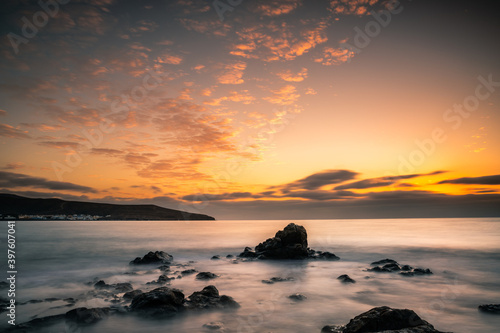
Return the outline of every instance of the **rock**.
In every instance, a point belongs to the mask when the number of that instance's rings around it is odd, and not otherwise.
[[[172,262],[173,258],[174,257],[167,253],[162,251],[158,251],[154,252],[150,251],[143,257],[142,258],[138,257],[129,263],[132,264],[157,264],[159,263],[164,264],[168,264]]]
[[[108,308],[93,308],[89,309],[85,307],[80,307],[82,308],[77,308],[69,311],[65,314],[65,318],[80,324],[91,324],[95,323],[100,320],[109,315],[110,309]]]
[[[211,260],[220,260],[221,259],[220,255],[215,255],[211,257]]]
[[[229,254],[225,256],[227,257],[225,258],[230,259],[234,257],[232,254]]]
[[[295,301],[302,301],[308,298],[305,295],[297,293],[290,295],[287,297]]]
[[[170,265],[162,265],[158,267],[158,269],[164,272],[166,272],[170,271]]]
[[[244,251],[238,255],[240,256],[238,257],[247,258],[254,258],[258,257],[257,253],[254,251],[249,247],[245,247]]]
[[[193,274],[197,272],[199,272],[195,269],[187,269],[189,270],[185,270],[181,272],[182,277],[183,276]]]
[[[336,278],[339,279],[341,282],[346,283],[355,283],[357,282],[348,276],[349,275],[343,274]]]
[[[130,300],[139,295],[143,293],[143,291],[138,289],[138,290],[129,291],[123,295],[123,298],[127,300]]]
[[[374,308],[355,317],[345,326],[337,326],[329,325],[322,328],[322,333],[330,332],[339,333],[369,333],[373,332],[396,333],[443,333],[434,329],[432,325],[420,318],[414,311],[407,309],[393,309],[386,306],[383,306]]]
[[[208,329],[211,330],[223,330],[224,328],[224,324],[221,322],[211,322],[203,325],[203,327]]]
[[[427,268],[428,269],[420,268],[414,268],[409,265],[401,265],[393,259],[383,259],[383,260],[372,262],[371,265],[384,265],[382,266],[377,266],[367,269],[367,271],[378,272],[384,272],[388,273],[397,272],[404,276],[427,275],[433,274],[431,270]]]
[[[147,283],[145,284],[157,284],[162,285],[167,283],[171,280],[173,280],[176,278],[172,277],[168,277],[167,275],[163,274],[161,275],[160,275],[158,279]]]
[[[103,280],[99,280],[98,282],[94,284],[94,287],[99,290],[104,290],[111,291],[115,293],[122,293],[132,291],[133,289],[132,284],[128,283],[106,284]]]
[[[294,281],[294,278],[292,277],[283,278],[281,277],[272,277],[271,279],[267,280],[262,280],[262,283],[271,284],[276,283],[274,282],[279,282]]]
[[[216,287],[211,285],[205,287],[202,291],[195,292],[189,296],[187,300],[186,305],[188,309],[214,309],[237,308],[241,306],[231,297],[224,295],[220,296],[218,291]]]
[[[308,248],[307,234],[306,229],[302,226],[290,223],[282,230],[276,232],[275,236],[264,241],[256,246],[254,252],[250,247],[246,247],[243,252],[239,254],[239,257],[244,258],[271,259],[311,259],[332,260],[336,260],[340,259],[334,254],[329,252],[316,251]]]
[[[484,305],[479,305],[478,308],[480,311],[495,314],[500,314],[500,304],[486,304]]]
[[[132,300],[130,307],[131,311],[143,314],[148,316],[161,317],[172,316],[185,310],[184,303],[184,295],[180,290],[167,287],[160,287],[148,292],[135,296]]]
[[[196,275],[196,279],[201,280],[208,280],[213,279],[218,277],[219,276],[215,274],[210,272],[201,272]]]
[[[380,265],[394,263],[392,264],[397,264],[397,262],[395,260],[386,258],[387,259],[384,259],[377,261],[371,263],[371,265]]]
[[[255,252],[264,259],[303,259],[308,257],[308,252],[307,233],[304,227],[291,223],[282,230],[278,231],[274,237],[270,238],[256,246]]]
[[[326,260],[339,260],[340,258],[334,254],[330,252],[324,251],[317,251],[310,249],[308,251],[309,257],[307,257],[311,259]]]

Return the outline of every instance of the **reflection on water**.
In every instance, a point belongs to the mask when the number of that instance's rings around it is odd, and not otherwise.
[[[92,326],[78,327],[63,323],[46,331],[79,332],[202,332],[203,324],[214,321],[224,322],[227,332],[319,332],[325,324],[343,324],[356,315],[373,307],[382,305],[412,309],[440,330],[458,332],[498,332],[500,317],[479,313],[476,305],[500,302],[500,219],[394,219],[390,220],[343,220],[295,221],[307,228],[310,246],[315,249],[330,251],[341,257],[341,261],[262,261],[234,263],[231,259],[225,259],[226,254],[237,255],[246,246],[254,246],[284,227],[290,221],[147,222],[17,222],[18,278],[18,302],[71,297],[79,300],[74,306],[98,307],[110,305],[106,300],[80,296],[93,289],[88,283],[96,278],[103,279],[108,283],[129,282],[136,288],[145,290],[154,288],[144,283],[157,279],[160,274],[159,270],[141,271],[136,275],[130,275],[129,261],[151,250],[166,250],[180,263],[194,262],[189,267],[221,275],[211,282],[197,281],[193,275],[172,281],[171,285],[189,294],[213,283],[222,294],[230,295],[242,305],[237,312],[211,311],[185,315],[165,320],[144,320],[134,316],[114,315]],[[428,276],[403,277],[397,274],[366,272],[370,262],[388,257],[404,264],[431,269],[435,274]],[[18,306],[18,323],[71,310],[64,301],[56,300]],[[275,276],[293,277],[294,281],[266,284],[260,282]],[[358,283],[346,285],[335,279],[342,274],[347,274]],[[308,298],[300,303],[286,297],[295,293],[305,294]],[[222,260],[209,260],[215,254],[221,255]]]

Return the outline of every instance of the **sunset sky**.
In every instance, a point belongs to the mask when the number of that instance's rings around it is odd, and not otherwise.
[[[45,9],[36,1],[3,1],[0,5],[0,192],[43,198],[49,197],[115,203],[152,203],[165,207],[212,215],[218,219],[362,218],[393,217],[500,216],[500,21],[493,1],[453,1],[307,0],[225,1],[190,0],[136,1],[98,0],[48,1]]]

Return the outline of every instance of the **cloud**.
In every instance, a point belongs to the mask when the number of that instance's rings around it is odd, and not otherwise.
[[[15,162],[13,163],[9,163],[2,169],[7,170],[12,170],[21,169],[26,167],[24,163],[22,162]]]
[[[437,183],[439,184],[453,184],[476,185],[500,185],[500,175],[489,175],[491,176],[471,177],[465,177],[456,179],[446,180],[444,180]]]
[[[42,132],[53,132],[65,129],[63,126],[59,125],[50,125],[42,123],[21,123],[20,125],[30,128],[36,129]]]
[[[114,156],[120,156],[125,154],[125,152],[117,149],[103,148],[92,148],[90,152],[91,152],[91,154],[99,155]]]
[[[1,109],[0,110],[0,116],[6,116],[7,114],[7,112],[5,110]]]
[[[284,105],[288,105],[292,104],[296,102],[300,96],[300,94],[296,93],[296,89],[294,86],[290,85],[286,85],[276,90],[272,90],[273,95],[262,99],[266,100],[271,103],[275,104]]]
[[[319,20],[305,20],[297,22],[298,27],[292,24],[288,24],[284,21],[282,24],[272,23],[266,25],[262,24],[246,27],[237,32],[238,40],[232,47],[230,54],[249,59],[259,59],[263,61],[269,62],[281,60],[293,60],[302,55],[307,53],[318,45],[328,41],[326,34],[327,20]]]
[[[0,124],[0,137],[14,138],[17,139],[31,139],[31,137],[28,133],[28,131],[24,131],[7,124]]]
[[[380,0],[331,0],[329,10],[335,14],[344,15],[359,15],[357,16],[369,15],[371,10],[373,10],[374,6],[379,3],[382,7],[385,6],[385,2]],[[388,2],[391,3],[391,1]]]
[[[201,202],[206,201],[220,201],[224,200],[245,199],[259,197],[249,192],[232,192],[234,193],[212,194],[204,194],[200,193],[196,194],[192,194],[184,196],[180,199],[187,201]]]
[[[366,179],[355,182],[342,185],[335,187],[335,190],[358,189],[364,189],[371,188],[388,186],[392,185],[396,183],[400,180],[406,179],[410,179],[425,176],[430,176],[445,173],[445,171],[435,171],[430,173],[424,174],[413,174],[407,175],[389,176]]]
[[[293,182],[275,187],[271,187],[270,189],[277,188],[281,188],[283,192],[287,192],[293,190],[316,190],[326,185],[336,184],[353,179],[359,173],[348,170],[324,170]]]
[[[317,91],[312,88],[307,88],[306,92],[304,93],[307,95],[316,95],[317,93]]]
[[[41,141],[43,142],[38,142],[38,144],[44,146],[57,149],[67,149],[65,148],[75,149],[75,150],[81,147],[80,143],[75,142],[65,141]]]
[[[294,74],[291,70],[287,70],[276,74],[282,79],[288,82],[300,82],[307,78],[307,68],[302,68],[298,73]]]
[[[353,58],[356,54],[355,52],[350,50],[346,48],[339,48],[325,47],[323,50],[323,55],[320,57],[313,60],[326,66],[339,65],[349,62],[351,58]]]
[[[291,12],[303,4],[301,0],[267,0],[267,1],[257,4],[256,11],[258,14],[266,16],[277,16],[287,14]]]
[[[241,84],[245,82],[242,78],[247,65],[245,62],[240,61],[238,62],[232,63],[225,65],[222,75],[221,73],[217,78],[218,82],[222,84]]]
[[[23,174],[8,172],[4,171],[0,171],[0,186],[6,188],[16,188],[23,187],[40,188],[52,190],[61,190],[76,191],[86,193],[97,193],[97,191],[91,187],[83,186],[67,182],[53,181],[49,180],[45,178],[31,176]]]
[[[240,102],[243,104],[252,104],[252,103],[256,98],[250,95],[248,90],[243,90],[239,92],[235,91],[231,91],[228,96],[224,96],[219,98],[212,99],[205,102],[204,103],[204,104],[213,106],[217,106],[221,104],[221,102],[225,101]]]

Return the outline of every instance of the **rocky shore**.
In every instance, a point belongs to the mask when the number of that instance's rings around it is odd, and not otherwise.
[[[51,302],[63,302],[61,314],[33,319],[11,329],[17,332],[35,332],[41,328],[63,322],[75,325],[92,325],[112,315],[138,316],[147,320],[154,318],[169,318],[187,313],[195,314],[201,311],[238,311],[241,307],[240,303],[231,296],[221,294],[216,287],[208,282],[217,279],[220,275],[207,271],[199,271],[191,266],[193,262],[185,263],[175,262],[172,255],[163,251],[151,251],[130,261],[129,266],[132,270],[128,274],[153,271],[161,273],[156,280],[139,285],[134,285],[130,282],[110,283],[98,278],[88,284],[90,291],[77,297],[60,298],[49,298],[41,300],[32,300],[19,304]],[[308,248],[307,233],[304,227],[291,223],[282,230],[276,232],[275,236],[258,244],[254,250],[248,247],[235,259],[231,253],[223,258],[219,255],[211,256],[212,260],[230,260],[236,263],[258,260],[340,260],[334,253],[318,251]],[[356,316],[344,325],[325,325],[320,332],[351,333],[379,332],[388,333],[442,333],[409,309],[395,309],[385,306],[379,306]],[[413,267],[407,264],[400,264],[395,260],[387,258],[371,263],[364,271],[368,272],[398,274],[409,277],[432,275],[432,271],[427,268]],[[187,277],[208,283],[200,290],[194,290],[188,295],[182,290],[169,286],[173,281]],[[108,307],[75,307],[80,300],[103,300],[112,305]],[[479,311],[495,315],[500,313],[500,304],[485,304],[478,307]],[[310,302],[306,294],[296,293],[289,295],[283,295],[293,302],[306,304]],[[294,277],[284,277],[276,276],[262,281],[263,284],[287,283],[294,281]],[[344,285],[364,282],[352,279],[347,273],[334,278]],[[203,329],[223,332],[224,323],[212,322],[203,325]],[[320,328],[328,323],[317,323]],[[4,312],[6,304],[0,303]],[[0,289],[5,288],[5,284],[0,284]],[[72,308],[69,312],[64,308]]]

